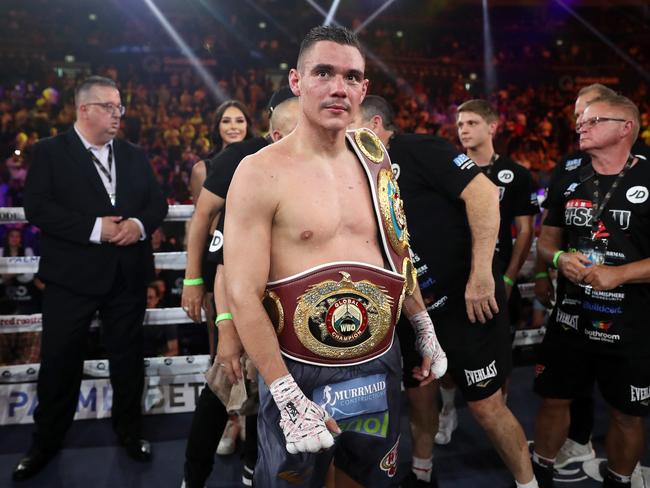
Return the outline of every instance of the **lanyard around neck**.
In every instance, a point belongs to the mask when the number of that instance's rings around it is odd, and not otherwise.
[[[109,144],[108,149],[108,159],[107,157],[108,164],[108,169],[102,164],[89,147],[88,151],[92,160],[98,168],[111,184],[112,182],[112,176],[111,176],[113,160],[112,145]]]
[[[495,151],[492,156],[488,164],[485,168],[484,171],[487,176],[491,176],[494,164],[498,158],[499,157],[497,153]]]
[[[594,173],[593,183],[594,185],[592,204],[593,213],[592,216],[591,228],[592,238],[595,236],[598,230],[598,222],[606,206],[623,179],[625,175],[632,165],[634,159],[634,155],[630,154],[624,166],[601,201],[599,203],[600,188],[600,184],[598,179],[598,175]]]

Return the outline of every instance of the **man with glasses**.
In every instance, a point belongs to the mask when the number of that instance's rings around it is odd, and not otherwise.
[[[590,162],[556,180],[550,187],[547,205],[548,211],[537,249],[543,260],[559,269],[558,297],[568,296],[567,289],[576,299],[572,313],[559,309],[566,299],[559,300],[540,351],[539,363],[536,368],[535,391],[544,398],[537,417],[533,465],[541,488],[553,487],[553,468],[556,456],[566,437],[569,424],[569,406],[573,398],[582,394],[596,381],[611,411],[606,443],[608,462],[602,473],[605,487],[630,487],[632,471],[641,456],[644,445],[643,417],[650,411],[650,333],[643,310],[650,297],[650,239],[648,235],[650,168],[646,159],[631,152],[640,124],[638,108],[627,98],[617,95],[605,95],[590,101],[576,125],[580,138],[580,148],[590,156]]]
[[[151,445],[141,438],[141,403],[144,381],[142,326],[146,303],[146,285],[154,276],[153,257],[149,237],[166,216],[167,206],[144,152],[132,144],[116,139],[124,110],[116,84],[110,79],[94,76],[82,82],[75,91],[76,119],[74,128],[63,134],[40,141],[37,145],[25,188],[25,213],[29,222],[39,227],[42,234],[42,250],[38,274],[46,284],[43,299],[43,328],[40,365],[37,390],[39,403],[34,413],[36,427],[32,447],[14,468],[13,477],[17,482],[36,475],[60,449],[66,432],[72,423],[78,401],[88,329],[95,313],[99,312],[103,336],[110,361],[110,376],[113,389],[112,404],[113,426],[128,455],[138,461],[151,460]]]
[[[591,441],[591,437],[594,424],[594,413],[593,388],[586,388],[584,393],[573,399],[570,408],[570,425],[567,439],[557,455],[555,462],[555,468],[562,468],[572,463],[582,462],[595,458],[595,453]],[[580,305],[579,297],[575,295],[579,287],[565,287],[558,292],[556,310],[549,318],[548,327],[556,327],[560,333],[570,336],[578,333],[572,327],[562,327],[562,323],[557,323],[556,318],[562,320],[569,316],[578,314],[577,309]],[[551,309],[554,296],[553,281],[549,272],[549,267],[537,254],[535,274],[535,291],[538,304]],[[560,160],[556,165],[551,176],[549,187],[569,173],[576,171],[583,166],[590,164],[590,156],[583,151],[579,150],[570,153]],[[577,124],[588,103],[601,96],[608,96],[616,94],[613,90],[604,85],[596,83],[586,86],[579,90],[574,105],[574,116]],[[543,221],[547,213],[548,200],[541,203],[544,210]]]

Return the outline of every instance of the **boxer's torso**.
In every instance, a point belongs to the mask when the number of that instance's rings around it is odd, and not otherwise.
[[[277,199],[272,227],[269,281],[278,280],[324,263],[340,261],[354,261],[384,267],[384,262],[378,239],[378,229],[367,177],[358,159],[350,149],[332,159],[305,154],[291,144],[285,144],[281,141],[268,148],[268,170],[273,171],[274,193]]]

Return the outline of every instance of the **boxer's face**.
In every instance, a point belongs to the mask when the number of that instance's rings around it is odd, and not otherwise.
[[[365,62],[359,50],[352,46],[342,45],[329,41],[320,41],[315,44],[305,53],[299,70],[290,70],[290,84],[295,94],[299,96],[303,115],[315,124],[331,130],[345,130],[354,119],[359,110],[359,106],[367,91],[368,80],[364,79]]]

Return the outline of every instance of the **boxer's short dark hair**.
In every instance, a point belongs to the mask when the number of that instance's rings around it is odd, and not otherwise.
[[[330,26],[318,26],[311,29],[302,40],[299,52],[297,63],[298,68],[300,68],[302,59],[305,53],[315,44],[322,41],[330,41],[341,45],[345,45],[355,47],[360,52],[365,62],[365,55],[362,47],[355,33],[344,27]]]

